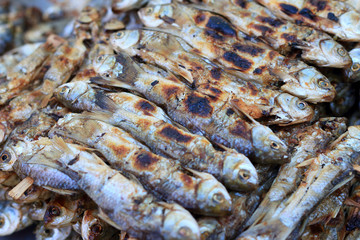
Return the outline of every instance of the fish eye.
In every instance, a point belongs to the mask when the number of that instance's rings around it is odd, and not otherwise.
[[[340,56],[345,57],[346,56],[346,52],[343,48],[339,48],[337,51],[337,52]]]
[[[70,87],[65,86],[60,89],[60,94],[62,94],[62,95],[66,93],[69,88]]]
[[[97,59],[98,62],[102,61],[104,57],[103,56],[99,56]]]
[[[360,64],[358,63],[356,63],[351,66],[351,70],[355,72],[359,70],[360,68]]]
[[[150,14],[153,13],[153,8],[152,7],[148,7],[145,12],[146,14]]]
[[[246,170],[241,171],[239,173],[239,177],[242,179],[246,180],[250,178],[250,173]]]
[[[119,38],[121,38],[126,34],[123,32],[119,32],[115,35]]]
[[[306,103],[302,101],[298,101],[296,104],[297,106],[300,110],[304,110],[307,106],[307,104]]]
[[[275,142],[271,142],[270,146],[272,149],[276,149],[276,150],[280,148],[280,145],[279,144]]]
[[[319,80],[318,82],[318,86],[322,88],[327,88],[331,85],[330,84],[328,81],[324,80]]]
[[[6,150],[1,156],[0,158],[2,162],[7,163],[10,161],[11,157],[11,156]]]
[[[220,203],[223,202],[224,198],[224,197],[221,193],[217,193],[215,194],[214,194],[212,198],[216,203]]]
[[[2,227],[5,223],[5,218],[2,216],[0,216],[0,227]]]
[[[54,206],[50,208],[49,212],[51,216],[55,216],[55,217],[60,215],[60,209],[57,207]]]
[[[95,234],[101,234],[103,230],[101,225],[97,223],[93,225],[90,227],[91,232]]]
[[[53,230],[47,229],[45,229],[44,232],[47,236],[51,236],[52,234],[51,235],[52,231]]]
[[[180,235],[184,237],[189,237],[191,233],[191,232],[190,228],[186,227],[181,227],[178,232],[179,234]]]

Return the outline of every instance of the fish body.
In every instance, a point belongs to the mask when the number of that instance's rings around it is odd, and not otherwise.
[[[296,98],[292,101],[278,101],[279,95],[283,94],[276,90],[266,88],[254,82],[245,81],[227,73],[217,66],[209,62],[203,58],[190,52],[186,51],[186,43],[182,43],[180,39],[172,35],[157,31],[145,30],[127,30],[113,34],[110,38],[110,43],[116,51],[124,51],[132,56],[138,55],[145,61],[168,69],[173,72],[182,76],[198,91],[208,95],[212,95],[227,101],[230,97],[233,104],[246,112],[255,119],[261,118],[267,124],[294,124],[303,121],[307,121],[313,117],[313,112],[310,107],[306,103],[300,110],[299,106],[302,105],[301,100]],[[128,38],[129,45],[119,44],[126,40]],[[133,36],[134,45],[129,46]],[[295,109],[295,111],[283,111],[289,109]],[[266,121],[267,117],[272,120]],[[138,41],[136,42],[136,36],[138,36]],[[285,104],[284,107],[278,103]],[[290,106],[287,104],[295,104]]]
[[[147,65],[140,65],[135,62],[126,54],[119,54],[117,55],[101,56],[103,61],[107,61],[112,64],[102,64],[98,71],[99,74],[106,78],[100,79],[92,79],[92,81],[103,85],[122,86],[126,88],[134,89],[142,94],[148,99],[161,106],[165,106],[168,115],[175,121],[186,127],[192,132],[196,134],[204,135],[214,142],[233,148],[247,156],[252,155],[260,161],[265,160],[270,160],[274,162],[283,160],[286,154],[287,148],[275,135],[270,129],[258,123],[253,118],[250,122],[240,117],[242,113],[236,114],[230,104],[215,97],[211,97],[190,89],[173,75],[168,73],[166,75],[160,76],[151,72],[160,73],[161,69]]]
[[[0,201],[0,210],[1,208],[0,215],[0,236],[5,236],[10,235],[15,232],[23,229],[32,224],[32,220],[28,217],[27,210],[28,210],[28,206],[10,202],[11,201]]]
[[[302,52],[301,57],[306,61],[310,62],[323,67],[331,67],[342,68],[351,64],[351,59],[345,48],[334,40],[329,35],[317,30],[304,26],[299,26],[291,22],[282,20],[273,15],[269,10],[252,0],[237,2],[239,1],[228,0],[224,3],[217,1],[201,1],[207,5],[200,5],[199,7],[205,7],[226,17],[232,22],[237,29],[251,36],[259,38],[263,40],[275,49],[285,55],[290,54],[293,49],[300,49]]]
[[[334,35],[344,41],[358,41],[360,38],[360,26],[359,21],[360,17],[360,13],[356,11],[353,7],[344,2],[332,0],[320,1],[311,1],[299,0],[295,1],[281,0],[256,0],[260,3],[268,8],[276,15],[281,18],[313,27],[316,29],[324,31]]]
[[[186,208],[199,213],[209,215],[221,215],[225,214],[231,210],[231,202],[230,197],[224,186],[217,181],[214,177],[209,174],[193,171],[184,171],[178,163],[166,158],[161,157],[150,152],[148,148],[144,147],[123,130],[102,122],[96,120],[86,119],[82,119],[80,115],[71,114],[60,120],[53,130],[54,133],[59,133],[63,137],[68,137],[94,148],[101,152],[107,159],[111,166],[123,172],[127,172],[137,177],[144,186],[155,195],[178,203]]]
[[[61,86],[55,95],[66,105],[76,110],[84,110],[89,111],[98,110],[108,110],[112,113],[102,116],[97,115],[92,117],[100,117],[101,120],[120,127],[129,132],[136,138],[142,142],[146,142],[147,144],[154,152],[167,155],[172,158],[178,159],[182,165],[196,170],[210,173],[230,188],[245,190],[255,188],[257,183],[257,176],[256,171],[249,160],[243,155],[229,149],[222,151],[217,151],[206,138],[189,132],[185,129],[174,126],[169,118],[159,107],[144,99],[128,93],[111,93],[106,95],[100,91],[97,91],[84,82],[77,82],[75,83],[69,83]],[[68,119],[60,123],[72,122],[70,115]],[[67,129],[71,136],[75,129]],[[68,134],[63,135],[65,138]]]
[[[234,74],[245,80],[256,81],[268,86],[275,85],[280,82],[286,83],[280,87],[282,90],[303,99],[311,102],[330,101],[334,98],[335,91],[328,80],[319,72],[315,68],[295,59],[289,59],[272,50],[260,47],[258,45],[245,42],[236,36],[236,31],[226,19],[216,14],[184,5],[178,4],[167,4],[147,7],[140,10],[139,15],[144,24],[149,27],[159,27],[160,31],[164,31],[182,38],[193,47],[192,51],[203,56],[216,61],[224,66]]]

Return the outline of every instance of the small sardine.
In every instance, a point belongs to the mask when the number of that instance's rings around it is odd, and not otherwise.
[[[5,236],[10,235],[15,232],[23,229],[32,224],[32,220],[29,217],[27,212],[29,207],[28,205],[23,205],[15,203],[13,203],[9,201],[0,201],[0,236]]]

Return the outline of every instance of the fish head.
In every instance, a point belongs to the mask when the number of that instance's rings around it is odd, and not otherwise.
[[[62,201],[53,201],[48,204],[44,215],[44,224],[46,228],[57,228],[65,226],[70,224],[73,219],[76,212],[73,211],[64,206]]]
[[[350,126],[348,129],[349,136],[352,138],[359,139],[360,141],[360,125],[356,125],[358,126]]]
[[[346,39],[350,41],[358,41],[360,38],[360,13],[354,10],[351,10],[346,12],[339,17],[339,24],[340,24]]]
[[[217,219],[208,217],[203,217],[199,219],[198,220],[198,224],[200,229],[201,239],[213,239],[209,237],[216,231],[216,230],[221,229],[221,225],[218,221]]]
[[[139,43],[140,39],[140,30],[121,30],[110,35],[109,44],[116,50],[127,49]]]
[[[287,120],[289,122],[283,122],[278,125],[283,125],[299,123],[309,121],[312,119],[315,113],[313,108],[305,102],[294,96],[287,93],[282,93],[277,96],[275,100],[282,110],[284,112],[288,115],[286,115],[283,120]]]
[[[261,162],[271,162],[275,164],[282,164],[288,161],[288,156],[287,154],[288,148],[285,143],[278,138],[273,132],[270,128],[262,125],[258,125],[252,128],[252,137],[254,149],[254,157],[256,161]]]
[[[72,228],[73,227],[69,226],[62,228],[56,228],[52,229],[50,228],[46,228],[43,224],[39,224],[36,230],[36,239],[48,240],[59,239],[64,239],[68,237],[70,235]]]
[[[318,65],[324,67],[328,67],[343,68],[347,67],[351,65],[352,61],[349,54],[343,46],[329,37],[327,37],[316,41],[316,45],[308,50],[304,50],[302,57],[307,58],[313,59],[313,62]]]
[[[202,179],[198,186],[197,195],[197,199],[199,203],[199,207],[200,211],[204,211],[206,213],[211,213],[215,215],[215,216],[224,215],[231,211],[231,198],[225,187],[216,179],[210,174],[206,173],[198,173]]]
[[[15,150],[11,147],[9,146],[5,146],[1,152],[0,157],[0,170],[3,171],[13,171],[13,166],[16,161],[18,158],[18,157]]]
[[[84,211],[84,215],[81,224],[81,234],[84,239],[102,239],[102,238],[105,233],[104,223],[98,218],[94,216],[90,210]]]
[[[314,103],[323,102],[329,102],[333,100],[336,93],[335,89],[327,78],[319,72],[313,67],[307,67],[295,73],[294,76],[296,79],[296,81],[290,81],[281,86],[281,90],[282,90],[298,97],[306,101]]]
[[[352,82],[356,82],[360,80],[360,48],[356,48],[352,50],[349,53],[352,59],[352,64],[349,68],[345,69],[345,74],[348,79]]]
[[[54,91],[54,95],[56,98],[58,100],[67,106],[71,106],[77,99],[89,91],[89,87],[87,83],[82,81],[77,81],[79,82],[73,82],[64,84],[60,86]]]
[[[162,5],[150,6],[140,9],[138,12],[139,18],[141,19],[142,23],[148,27],[157,27],[164,23],[170,22],[168,20],[168,19],[172,19],[174,12],[172,5],[168,4],[167,4]]]
[[[0,215],[0,236],[4,236],[9,235],[16,231],[19,226],[21,223],[21,219],[22,215],[21,210],[20,208],[14,207],[8,202],[3,201],[0,205],[0,210],[1,208]]]
[[[103,78],[108,80],[117,78],[119,75],[123,74],[123,65],[117,61],[116,55],[110,54],[105,54],[99,56],[94,60],[93,65],[96,72]]]
[[[190,213],[178,204],[171,204],[171,208],[165,212],[164,220],[162,228],[162,233],[165,239],[174,240],[200,240],[200,232],[199,227],[196,221]]]
[[[224,151],[224,162],[222,172],[222,180],[227,187],[234,190],[251,190],[256,188],[258,184],[258,177],[257,172],[255,168],[248,158],[244,155],[236,152],[237,151]]]

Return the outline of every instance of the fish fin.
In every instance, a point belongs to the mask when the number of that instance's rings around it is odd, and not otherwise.
[[[215,143],[214,141],[213,145],[215,145],[222,149],[226,151],[232,152],[236,152],[234,149],[226,147],[225,145],[219,143]]]
[[[39,158],[41,157],[35,157],[31,158],[29,161],[28,160],[26,164],[32,164],[41,165],[56,169],[58,169],[61,167],[53,160],[47,159],[43,157]]]
[[[116,103],[105,94],[105,92],[101,91],[96,91],[95,96],[95,104],[101,108],[107,111],[114,112],[116,111],[117,107]]]
[[[52,140],[56,147],[60,150],[64,151],[69,154],[73,154],[73,151],[71,150],[63,139],[63,138],[56,136],[54,136],[54,138]]]
[[[108,216],[101,208],[99,208],[99,212],[98,212],[97,216],[107,223],[113,227],[117,229],[120,229],[118,225],[112,220]]]
[[[111,79],[106,79],[99,77],[94,77],[90,79],[90,83],[102,85],[109,86],[117,87],[126,89],[130,90],[134,90],[136,89],[132,86],[128,84],[117,80]]]
[[[63,195],[71,195],[76,194],[79,192],[77,191],[71,190],[59,189],[47,186],[41,186],[44,188],[53,192]]]
[[[188,168],[185,167],[184,169],[188,171],[196,177],[203,179],[209,179],[211,175],[203,172],[201,172]]]
[[[355,207],[360,208],[360,203],[357,202],[350,198],[349,198],[345,200],[344,203],[346,205]]]
[[[43,108],[47,106],[50,101],[51,101],[53,97],[52,98],[52,94],[49,94],[45,96],[44,97],[41,101],[40,104],[40,108]]]
[[[247,113],[245,112],[239,107],[238,106],[232,98],[230,101],[230,104],[233,110],[240,116],[245,115],[250,121],[256,125],[260,125],[260,123],[258,122]]]
[[[109,123],[109,119],[113,117],[113,114],[105,112],[99,111],[93,111],[91,112],[84,112],[76,117],[76,118],[80,118],[96,120],[104,122]]]
[[[330,144],[329,149],[333,149],[335,146],[336,145],[341,141],[348,135],[348,131],[344,133],[338,137],[335,141]]]
[[[296,168],[300,168],[308,166],[312,164],[315,158],[311,158],[309,159],[304,161],[296,165]]]

